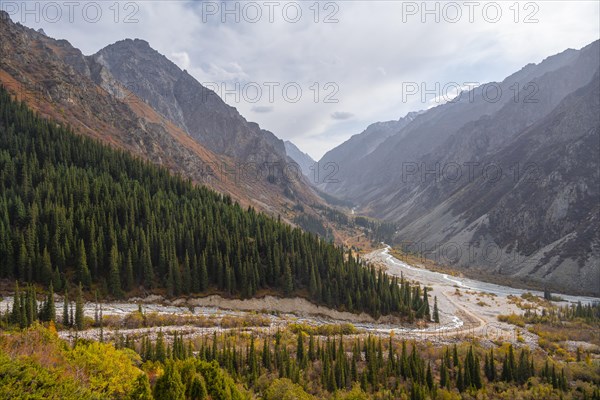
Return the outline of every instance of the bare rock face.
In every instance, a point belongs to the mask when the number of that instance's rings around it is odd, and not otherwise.
[[[399,227],[395,240],[411,250],[423,252],[430,258],[487,276],[493,275],[539,286],[550,286],[553,290],[600,295],[600,190],[598,186],[600,162],[600,114],[598,73],[600,45],[597,41],[580,50],[569,50],[548,58],[538,65],[531,64],[499,83],[483,85],[455,101],[426,111],[395,133],[389,136],[363,157],[345,158],[342,151],[332,150],[330,154],[339,154],[339,170],[350,170],[337,184],[324,187],[325,192],[357,204],[373,216],[396,221]],[[486,101],[482,93],[489,85],[500,87],[505,96],[495,102]]]
[[[153,108],[184,130],[200,143],[216,153],[227,155],[243,161],[265,162],[286,161],[284,143],[271,133],[260,129],[258,125],[247,121],[232,107],[228,105],[214,92],[201,85],[198,81],[155,50],[146,41],[127,39],[106,47],[91,57],[91,61],[102,65],[122,85],[149,104]]]

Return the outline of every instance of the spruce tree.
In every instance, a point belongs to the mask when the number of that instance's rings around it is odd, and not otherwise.
[[[63,326],[67,327],[71,326],[71,322],[69,316],[70,316],[69,311],[69,304],[68,289],[69,288],[65,287],[63,299],[63,313],[62,322]]]
[[[293,280],[290,266],[288,261],[286,259],[286,262],[284,266],[284,274],[283,278],[284,284],[284,294],[289,297],[292,293],[294,289]]]
[[[21,296],[18,283],[17,281],[15,284],[15,289],[13,301],[12,310],[11,321],[15,324],[21,324],[21,315],[22,311],[21,302]]]
[[[304,344],[301,330],[297,336],[297,348],[296,357],[297,361],[300,366],[304,366],[305,364],[305,359]]]
[[[80,240],[79,246],[77,271],[79,283],[80,281],[86,289],[89,289],[91,285],[91,276],[90,272],[88,268],[87,257],[85,249],[84,241]]]
[[[54,293],[53,286],[52,282],[50,282],[49,291],[45,304],[44,309],[44,320],[47,321],[51,321],[55,322],[56,320],[56,311],[54,299]]]
[[[121,297],[122,294],[119,263],[119,255],[118,251],[117,246],[113,244],[110,252],[109,265],[109,289],[112,295],[116,297]]]
[[[78,289],[76,298],[75,315],[75,325],[76,329],[80,331],[84,329],[84,303],[83,301],[82,286],[80,282]]]
[[[449,379],[447,366],[445,362],[443,361],[440,368],[440,386],[444,388],[448,388],[449,386]]]
[[[157,337],[155,351],[155,358],[157,361],[164,362],[166,359],[166,351],[163,332],[162,333],[162,329],[160,329],[158,334]]]
[[[202,375],[199,374],[195,374],[190,385],[189,392],[189,398],[192,400],[204,400],[208,398],[208,395],[205,381]]]
[[[182,381],[179,373],[175,368],[172,362],[169,362],[166,366],[164,374],[157,379],[153,392],[155,400],[185,400],[185,387]]]
[[[141,373],[134,381],[132,390],[128,398],[131,400],[153,400],[152,392],[150,384],[148,377],[145,373]]]

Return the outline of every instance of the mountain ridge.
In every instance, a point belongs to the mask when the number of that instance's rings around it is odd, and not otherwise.
[[[353,178],[334,185],[321,187],[326,193],[361,206],[358,212],[397,223],[396,243],[417,251],[415,244],[432,257],[443,257],[443,246],[458,246],[463,254],[446,258],[446,262],[465,271],[478,269],[482,274],[496,274],[528,281],[536,286],[549,285],[555,289],[598,294],[600,290],[600,278],[595,267],[600,261],[596,248],[600,239],[579,224],[587,219],[596,221],[590,201],[598,198],[597,193],[589,188],[592,182],[581,184],[588,188],[570,194],[558,195],[586,176],[587,164],[598,165],[584,147],[567,147],[564,140],[556,151],[571,151],[571,161],[553,157],[555,173],[568,169],[570,164],[579,165],[580,171],[576,169],[557,182],[531,186],[537,192],[525,195],[524,188],[535,171],[548,180],[548,161],[520,152],[515,143],[524,143],[523,135],[533,135],[531,129],[549,118],[557,121],[560,106],[580,89],[596,85],[596,74],[600,61],[599,40],[579,50],[568,50],[546,58],[540,64],[530,64],[498,83],[487,83],[468,93],[476,99],[472,103],[465,95],[457,101],[428,110],[402,129],[378,144],[376,149],[365,156],[339,160],[341,169],[350,169],[345,175]],[[508,97],[494,104],[477,99],[490,86],[501,87]],[[500,260],[486,260],[482,253],[489,244],[501,254]],[[537,133],[538,140],[528,141],[534,153],[548,151]],[[560,134],[567,138],[584,127],[574,122]],[[481,178],[486,170],[500,173],[499,179]],[[523,196],[536,196],[546,194],[531,204]],[[599,144],[592,140],[587,146],[600,152]],[[570,107],[566,112],[575,115],[579,110]],[[511,199],[511,195],[521,197],[522,204]],[[592,238],[589,247],[581,237]],[[574,254],[572,248],[579,248],[584,254]],[[556,203],[548,203],[542,198],[555,199]],[[517,84],[519,91],[511,91],[510,87]],[[534,101],[523,103],[531,95]],[[553,210],[552,218],[545,208]],[[589,171],[589,178],[598,175]],[[599,123],[591,119],[592,126]]]
[[[64,39],[56,40],[12,21],[5,11],[0,17],[0,81],[37,112],[71,126],[79,132],[119,147],[190,178],[195,182],[205,184],[220,192],[231,196],[245,206],[252,206],[290,222],[294,219],[293,205],[300,203],[310,213],[310,204],[321,204],[321,200],[303,179],[285,175],[285,168],[290,161],[286,156],[283,141],[240,116],[234,108],[226,105],[215,94],[208,97],[209,105],[216,105],[223,114],[213,113],[212,124],[216,130],[210,132],[214,138],[231,131],[235,136],[247,131],[246,146],[239,145],[246,154],[237,154],[224,148],[222,154],[210,148],[212,142],[199,140],[169,118],[156,110],[144,99],[136,94],[132,85],[120,82],[108,68],[93,56],[86,56]],[[207,91],[191,77],[150,47],[144,40],[122,40],[143,48],[178,74],[181,87],[193,80],[193,87],[201,87],[201,91]],[[236,140],[228,139],[231,148],[235,147]],[[180,87],[177,93],[184,95],[186,88]],[[231,124],[227,118],[231,114],[233,118]],[[192,113],[190,121],[194,122]]]

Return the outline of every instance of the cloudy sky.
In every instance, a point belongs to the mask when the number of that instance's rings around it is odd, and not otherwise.
[[[217,93],[249,120],[255,121],[281,138],[290,140],[318,160],[325,152],[365,129],[370,123],[400,118],[410,111],[429,108],[451,96],[456,87],[501,80],[529,63],[538,63],[546,57],[569,48],[580,48],[600,38],[600,1],[477,2],[323,1],[284,2],[280,1],[182,1],[30,2],[1,0],[0,5],[13,19],[33,28],[42,28],[50,37],[67,39],[86,54],[94,53],[106,45],[125,38],[141,38]]]

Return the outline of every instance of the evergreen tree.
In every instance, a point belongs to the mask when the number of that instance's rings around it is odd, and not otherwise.
[[[447,388],[449,388],[449,379],[447,366],[445,362],[442,362],[440,369],[440,387]]]
[[[13,323],[22,325],[21,324],[22,319],[21,312],[22,314],[21,300],[21,296],[19,288],[18,282],[15,283],[15,288],[13,301],[11,319]],[[22,329],[26,326],[21,326]]]
[[[185,400],[185,388],[180,375],[171,362],[168,362],[166,366],[164,374],[157,379],[153,392],[155,400]]]
[[[113,244],[110,252],[109,265],[109,289],[111,293],[116,297],[121,297],[122,293],[121,288],[120,272],[119,263],[119,255],[118,251],[117,246]]]
[[[79,282],[81,282],[86,289],[89,289],[91,285],[91,281],[92,281],[90,272],[88,268],[87,257],[85,249],[84,241],[80,239],[78,256],[77,273]]]
[[[440,323],[439,314],[437,302],[437,296],[435,296],[434,299],[433,318],[433,319],[435,323]]]
[[[54,299],[54,291],[52,282],[50,282],[49,291],[44,304],[42,320],[47,322],[51,321],[56,322],[56,311]]]
[[[191,383],[189,390],[189,398],[192,400],[204,400],[208,398],[208,395],[204,378],[199,374],[195,374]]]
[[[284,274],[283,278],[284,284],[284,293],[286,296],[290,296],[294,290],[293,281],[291,270],[289,263],[289,262],[285,261],[287,262],[284,265]]]
[[[147,373],[141,373],[136,379],[134,383],[133,388],[128,398],[130,400],[152,400],[153,398],[149,380]]]
[[[161,328],[157,336],[155,351],[155,359],[163,363],[166,359],[166,350],[163,333]]]
[[[71,323],[69,311],[69,303],[68,290],[65,286],[65,289],[63,299],[63,313],[62,322],[65,327],[67,327],[71,326]]]
[[[297,336],[297,347],[296,358],[299,365],[304,366],[305,364],[305,359],[304,344],[302,336],[302,332],[299,332]]]
[[[75,316],[75,326],[77,330],[84,330],[84,306],[81,283],[79,283],[76,299]]]

